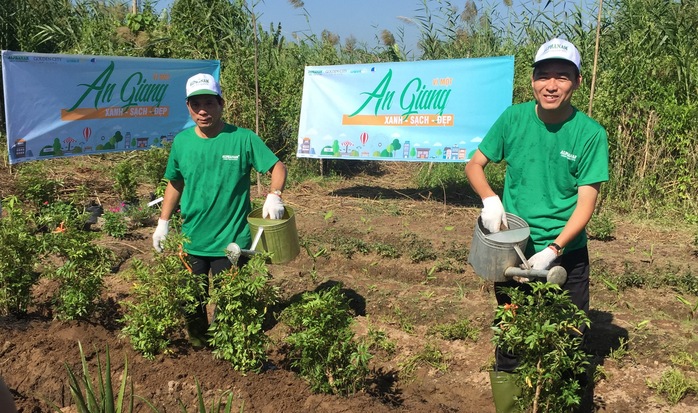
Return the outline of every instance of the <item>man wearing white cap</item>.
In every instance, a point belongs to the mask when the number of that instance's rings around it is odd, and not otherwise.
[[[566,40],[555,38],[542,45],[535,55],[531,80],[534,100],[508,107],[490,129],[465,169],[470,184],[483,201],[481,216],[484,227],[492,233],[507,225],[505,210],[524,219],[529,225],[531,233],[526,253],[530,265],[535,269],[548,269],[556,264],[566,268],[568,278],[562,289],[568,290],[576,307],[589,312],[589,260],[585,227],[593,214],[601,183],[609,180],[607,131],[595,121],[572,106],[571,99],[581,82],[581,57],[576,47]],[[488,162],[507,162],[503,200],[491,189],[483,170]],[[518,365],[515,356],[496,351],[496,369],[510,373]],[[497,291],[503,286],[529,289],[529,285],[512,282],[494,284],[498,305],[509,303],[509,297]]]
[[[251,245],[251,235],[247,223],[247,215],[251,212],[250,193],[250,173],[252,168],[262,173],[271,172],[270,190],[263,207],[263,218],[281,219],[285,210],[280,194],[284,188],[287,174],[286,167],[254,132],[225,122],[222,118],[224,100],[219,83],[209,74],[200,73],[189,78],[186,84],[186,104],[195,126],[185,130],[176,135],[172,145],[164,177],[168,180],[159,221],[153,236],[153,246],[158,252],[162,252],[162,243],[168,234],[170,218],[179,203],[183,220],[182,232],[188,240],[183,246],[193,274],[199,275],[205,283],[209,272],[216,274],[228,269],[233,265],[225,255],[227,244],[234,243],[246,249]],[[207,297],[200,297],[201,305],[197,314],[192,315],[188,323],[191,342],[196,345],[202,344],[208,325],[204,307]]]

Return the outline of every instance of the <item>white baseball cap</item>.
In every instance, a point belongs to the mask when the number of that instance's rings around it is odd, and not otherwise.
[[[186,85],[186,98],[199,95],[212,95],[221,96],[221,89],[219,84],[212,75],[204,73],[200,73],[188,78]]]
[[[558,38],[554,38],[543,44],[536,53],[533,65],[535,67],[539,62],[552,59],[557,59],[569,61],[575,65],[580,73],[581,71],[581,57],[577,48],[571,42]]]

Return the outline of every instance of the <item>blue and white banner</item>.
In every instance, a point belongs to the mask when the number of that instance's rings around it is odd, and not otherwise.
[[[305,67],[297,156],[303,158],[447,162],[465,162],[470,159],[482,138],[497,118],[512,102],[514,70],[514,56],[390,63]]]
[[[182,129],[193,126],[185,102],[185,82],[191,76],[198,73],[208,73],[218,79],[220,75],[220,62],[216,60],[193,60],[48,54],[2,51],[2,72],[9,158],[10,164],[33,160],[144,149],[170,141]]]

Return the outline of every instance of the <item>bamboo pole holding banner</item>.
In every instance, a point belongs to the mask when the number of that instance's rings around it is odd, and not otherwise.
[[[588,112],[588,116],[592,117],[592,112],[597,69],[600,38],[601,19],[602,13],[603,0],[599,0],[599,8],[597,18],[597,26],[595,44],[594,56],[594,60],[592,72],[592,77],[590,91],[590,95]]]

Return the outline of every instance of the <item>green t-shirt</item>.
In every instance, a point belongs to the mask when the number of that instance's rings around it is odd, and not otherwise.
[[[214,138],[199,138],[193,127],[185,130],[176,135],[172,145],[164,177],[169,180],[185,182],[180,204],[183,221],[182,232],[190,241],[183,246],[189,254],[204,256],[224,256],[225,247],[233,241],[243,248],[248,248],[252,242],[246,216],[251,212],[250,193],[250,173],[252,168],[262,173],[267,172],[278,161],[277,157],[256,134],[249,130],[226,124],[222,132]]]
[[[600,124],[575,108],[572,116],[563,123],[547,125],[540,120],[535,111],[535,100],[508,107],[491,128],[479,146],[479,150],[491,161],[496,163],[503,160],[507,162],[503,198],[505,210],[524,219],[530,227],[533,244],[529,243],[526,253],[538,252],[555,240],[562,230],[576,207],[578,195],[578,187],[607,181],[609,177],[608,164],[608,145],[606,132]],[[570,251],[584,247],[587,241],[586,230],[582,232],[566,246],[565,251]]]

